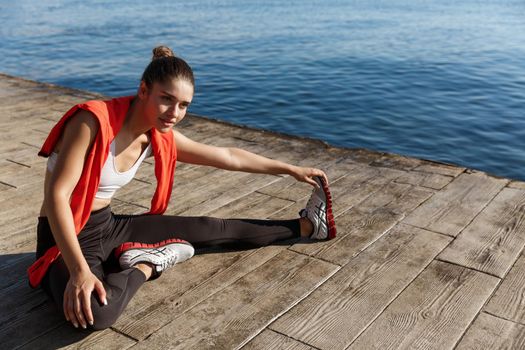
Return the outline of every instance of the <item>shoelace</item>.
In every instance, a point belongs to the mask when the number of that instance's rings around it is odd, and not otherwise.
[[[319,204],[323,202],[319,197],[317,194],[315,194],[310,197],[306,205],[306,208],[307,212],[312,213],[316,213],[317,215],[319,210],[320,210],[325,213],[326,213],[326,210],[321,207],[323,206],[319,206],[315,204]]]

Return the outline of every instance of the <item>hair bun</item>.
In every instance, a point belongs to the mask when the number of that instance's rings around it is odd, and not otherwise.
[[[165,46],[157,46],[159,47],[155,47],[152,51],[153,55],[152,60],[153,60],[166,57],[175,57],[175,55],[171,49],[169,47]]]

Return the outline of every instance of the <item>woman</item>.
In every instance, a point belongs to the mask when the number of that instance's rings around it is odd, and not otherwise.
[[[91,101],[77,105],[68,111],[51,131],[39,154],[49,156],[45,181],[45,193],[38,224],[37,260],[28,270],[31,287],[41,286],[51,299],[63,308],[65,318],[76,327],[103,329],[113,324],[137,290],[147,280],[157,278],[165,269],[194,255],[193,246],[201,247],[225,243],[241,242],[261,246],[279,240],[301,237],[324,239],[336,237],[325,173],[319,169],[299,167],[263,157],[240,149],[209,146],[191,140],[172,128],[183,119],[192,100],[194,91],[194,80],[191,68],[167,47],[158,47],[153,50],[153,58],[143,74],[137,95],[104,101]],[[270,174],[288,174],[315,187],[311,197],[298,220],[250,220],[171,216],[163,215],[170,197],[176,161],[213,166],[223,169]],[[151,209],[146,215],[114,215],[109,208],[114,192],[131,180],[141,162],[148,156],[154,156],[157,186],[151,205]],[[118,259],[121,271],[110,273],[104,270],[103,265],[112,255]]]

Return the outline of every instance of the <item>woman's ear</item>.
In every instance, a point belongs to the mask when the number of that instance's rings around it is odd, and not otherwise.
[[[138,94],[137,94],[140,99],[143,99],[147,97],[148,93],[148,88],[145,82],[142,80],[139,86],[138,90]]]

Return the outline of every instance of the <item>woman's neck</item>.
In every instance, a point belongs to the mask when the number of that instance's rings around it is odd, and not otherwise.
[[[143,105],[141,100],[136,96],[131,102],[125,120],[119,133],[124,132],[128,138],[129,137],[131,141],[136,139],[146,132],[152,128],[144,117],[143,110]]]

